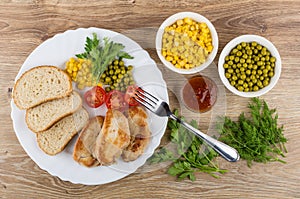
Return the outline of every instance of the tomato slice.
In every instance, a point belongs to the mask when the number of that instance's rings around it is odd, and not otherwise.
[[[111,90],[107,95],[106,100],[105,102],[108,109],[118,109],[119,111],[123,111],[128,107],[125,101],[124,100],[124,93],[120,92],[122,91],[115,90]]]
[[[105,90],[101,87],[100,86],[96,86],[86,92],[84,95],[85,102],[86,102],[89,107],[96,108],[100,106],[104,103],[106,98],[106,94]]]
[[[129,85],[131,86],[128,86],[125,94],[124,99],[129,106],[136,106],[140,104],[134,99],[135,95],[135,91],[139,88],[138,87],[134,85]]]

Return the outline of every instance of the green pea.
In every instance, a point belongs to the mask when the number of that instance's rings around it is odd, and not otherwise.
[[[235,54],[239,57],[242,56],[242,52],[240,51],[239,51]]]
[[[232,77],[231,76],[231,74],[229,73],[225,73],[225,77],[228,78]]]
[[[248,51],[247,49],[247,54],[250,55],[254,54],[253,53],[253,51],[249,49]]]
[[[263,64],[263,62],[262,61],[258,61],[257,64],[258,66],[262,66]]]
[[[264,86],[263,85],[261,81],[259,79],[257,82],[257,86],[260,87]]]
[[[270,62],[274,63],[276,60],[276,58],[275,57],[271,57],[270,60]]]
[[[260,50],[262,49],[262,46],[261,45],[257,45],[257,49]]]
[[[256,47],[257,46],[257,42],[253,42],[255,41],[251,42],[251,46]]]
[[[119,66],[124,66],[124,61],[119,61]],[[129,66],[128,65],[128,67],[129,67]]]
[[[127,68],[129,69],[127,70],[132,70],[133,68],[132,64],[131,66],[130,64]]]
[[[228,73],[233,73],[233,69],[230,68],[226,71],[228,71]]]
[[[257,70],[257,74],[260,75],[263,73],[262,70]]]
[[[238,49],[234,48],[232,51],[233,54],[236,54],[238,51]]]
[[[258,86],[254,86],[253,89],[253,91],[258,91],[259,90]]]
[[[265,80],[263,82],[263,86],[267,86],[269,83],[269,81]]]
[[[247,54],[243,54],[242,58],[243,57],[245,59],[249,58],[248,57],[248,55]]]
[[[113,63],[114,65],[118,65],[119,63],[119,61],[118,60],[114,60]]]
[[[246,78],[246,75],[244,73],[243,76],[242,74],[240,78],[243,80],[247,79]]]
[[[245,90],[244,89],[244,87],[242,86],[238,86],[238,90],[241,91]]]

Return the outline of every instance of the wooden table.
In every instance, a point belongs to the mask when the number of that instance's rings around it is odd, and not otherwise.
[[[0,59],[0,85],[2,93],[0,103],[1,132],[0,147],[0,198],[150,198],[300,198],[300,132],[300,77],[300,44],[300,0],[237,1],[225,0],[190,0],[177,1],[115,0],[100,1],[92,0],[83,1],[75,0],[26,0],[20,1],[0,0],[0,44],[1,48]],[[161,69],[169,87],[170,103],[173,108],[181,108],[175,93],[178,89],[176,75],[162,66],[155,51],[155,32],[165,18],[179,11],[193,11],[204,15],[214,24],[219,35],[219,48],[215,63],[217,64],[218,56],[225,44],[235,37],[244,34],[254,34],[261,35],[272,41],[279,51],[282,59],[282,73],[279,81],[273,89],[262,97],[269,103],[272,108],[276,107],[279,114],[279,123],[284,125],[285,135],[288,139],[287,147],[288,153],[286,158],[287,164],[276,163],[254,164],[252,168],[247,168],[245,160],[237,163],[229,163],[221,159],[219,161],[220,167],[230,170],[218,180],[206,174],[199,173],[195,182],[187,180],[179,181],[165,173],[168,168],[154,168],[147,172],[141,169],[125,178],[112,183],[96,186],[86,186],[63,181],[40,169],[27,155],[18,141],[13,129],[10,117],[10,90],[13,85],[15,76],[28,55],[42,42],[58,33],[81,27],[98,27],[108,29],[122,33],[137,41],[143,48],[147,50]],[[248,99],[237,96],[224,89],[223,96],[225,100],[225,114],[236,119],[241,111],[247,111]],[[201,117],[200,126],[202,130],[206,131],[211,120],[211,112],[200,116],[186,113],[188,117]]]

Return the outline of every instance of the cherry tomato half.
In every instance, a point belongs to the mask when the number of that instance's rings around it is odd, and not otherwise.
[[[88,106],[94,108],[96,108],[100,106],[104,103],[106,98],[106,94],[105,90],[102,87],[96,86],[86,92],[84,95],[84,99]]]
[[[120,92],[122,91],[115,90],[111,90],[107,95],[106,100],[105,102],[108,109],[118,109],[120,111],[124,111],[128,106],[124,100],[124,93]]]
[[[125,102],[130,106],[136,106],[140,104],[134,99],[135,95],[135,91],[139,88],[138,87],[134,85],[130,85],[129,87],[128,85],[124,98]]]

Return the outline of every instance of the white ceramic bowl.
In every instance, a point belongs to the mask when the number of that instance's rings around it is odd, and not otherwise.
[[[168,18],[162,23],[157,32],[156,37],[156,50],[159,57],[163,64],[171,70],[178,73],[183,74],[191,74],[196,73],[204,69],[210,65],[213,61],[217,53],[218,49],[218,36],[216,31],[213,25],[208,19],[201,15],[197,13],[191,12],[181,12],[173,15]],[[211,32],[213,48],[212,52],[211,52],[206,60],[206,62],[198,66],[194,67],[190,69],[180,69],[176,68],[173,64],[166,60],[161,53],[162,45],[162,38],[164,31],[165,28],[171,25],[177,21],[177,20],[186,18],[187,17],[188,17],[198,22],[202,22],[206,23]]]
[[[243,35],[238,37],[237,37],[230,41],[224,48],[221,53],[219,58],[218,67],[219,75],[223,83],[226,87],[228,89],[233,93],[240,96],[245,97],[257,97],[262,95],[266,93],[272,89],[276,84],[280,76],[281,72],[281,60],[280,55],[276,48],[270,41],[263,37],[256,35]],[[225,76],[225,71],[223,67],[224,62],[226,57],[234,47],[242,42],[253,42],[251,41],[255,41],[265,47],[270,51],[271,55],[275,57],[276,58],[274,75],[270,80],[270,81],[269,85],[257,91],[249,92],[242,92],[238,90],[233,86],[232,86],[228,80]]]

